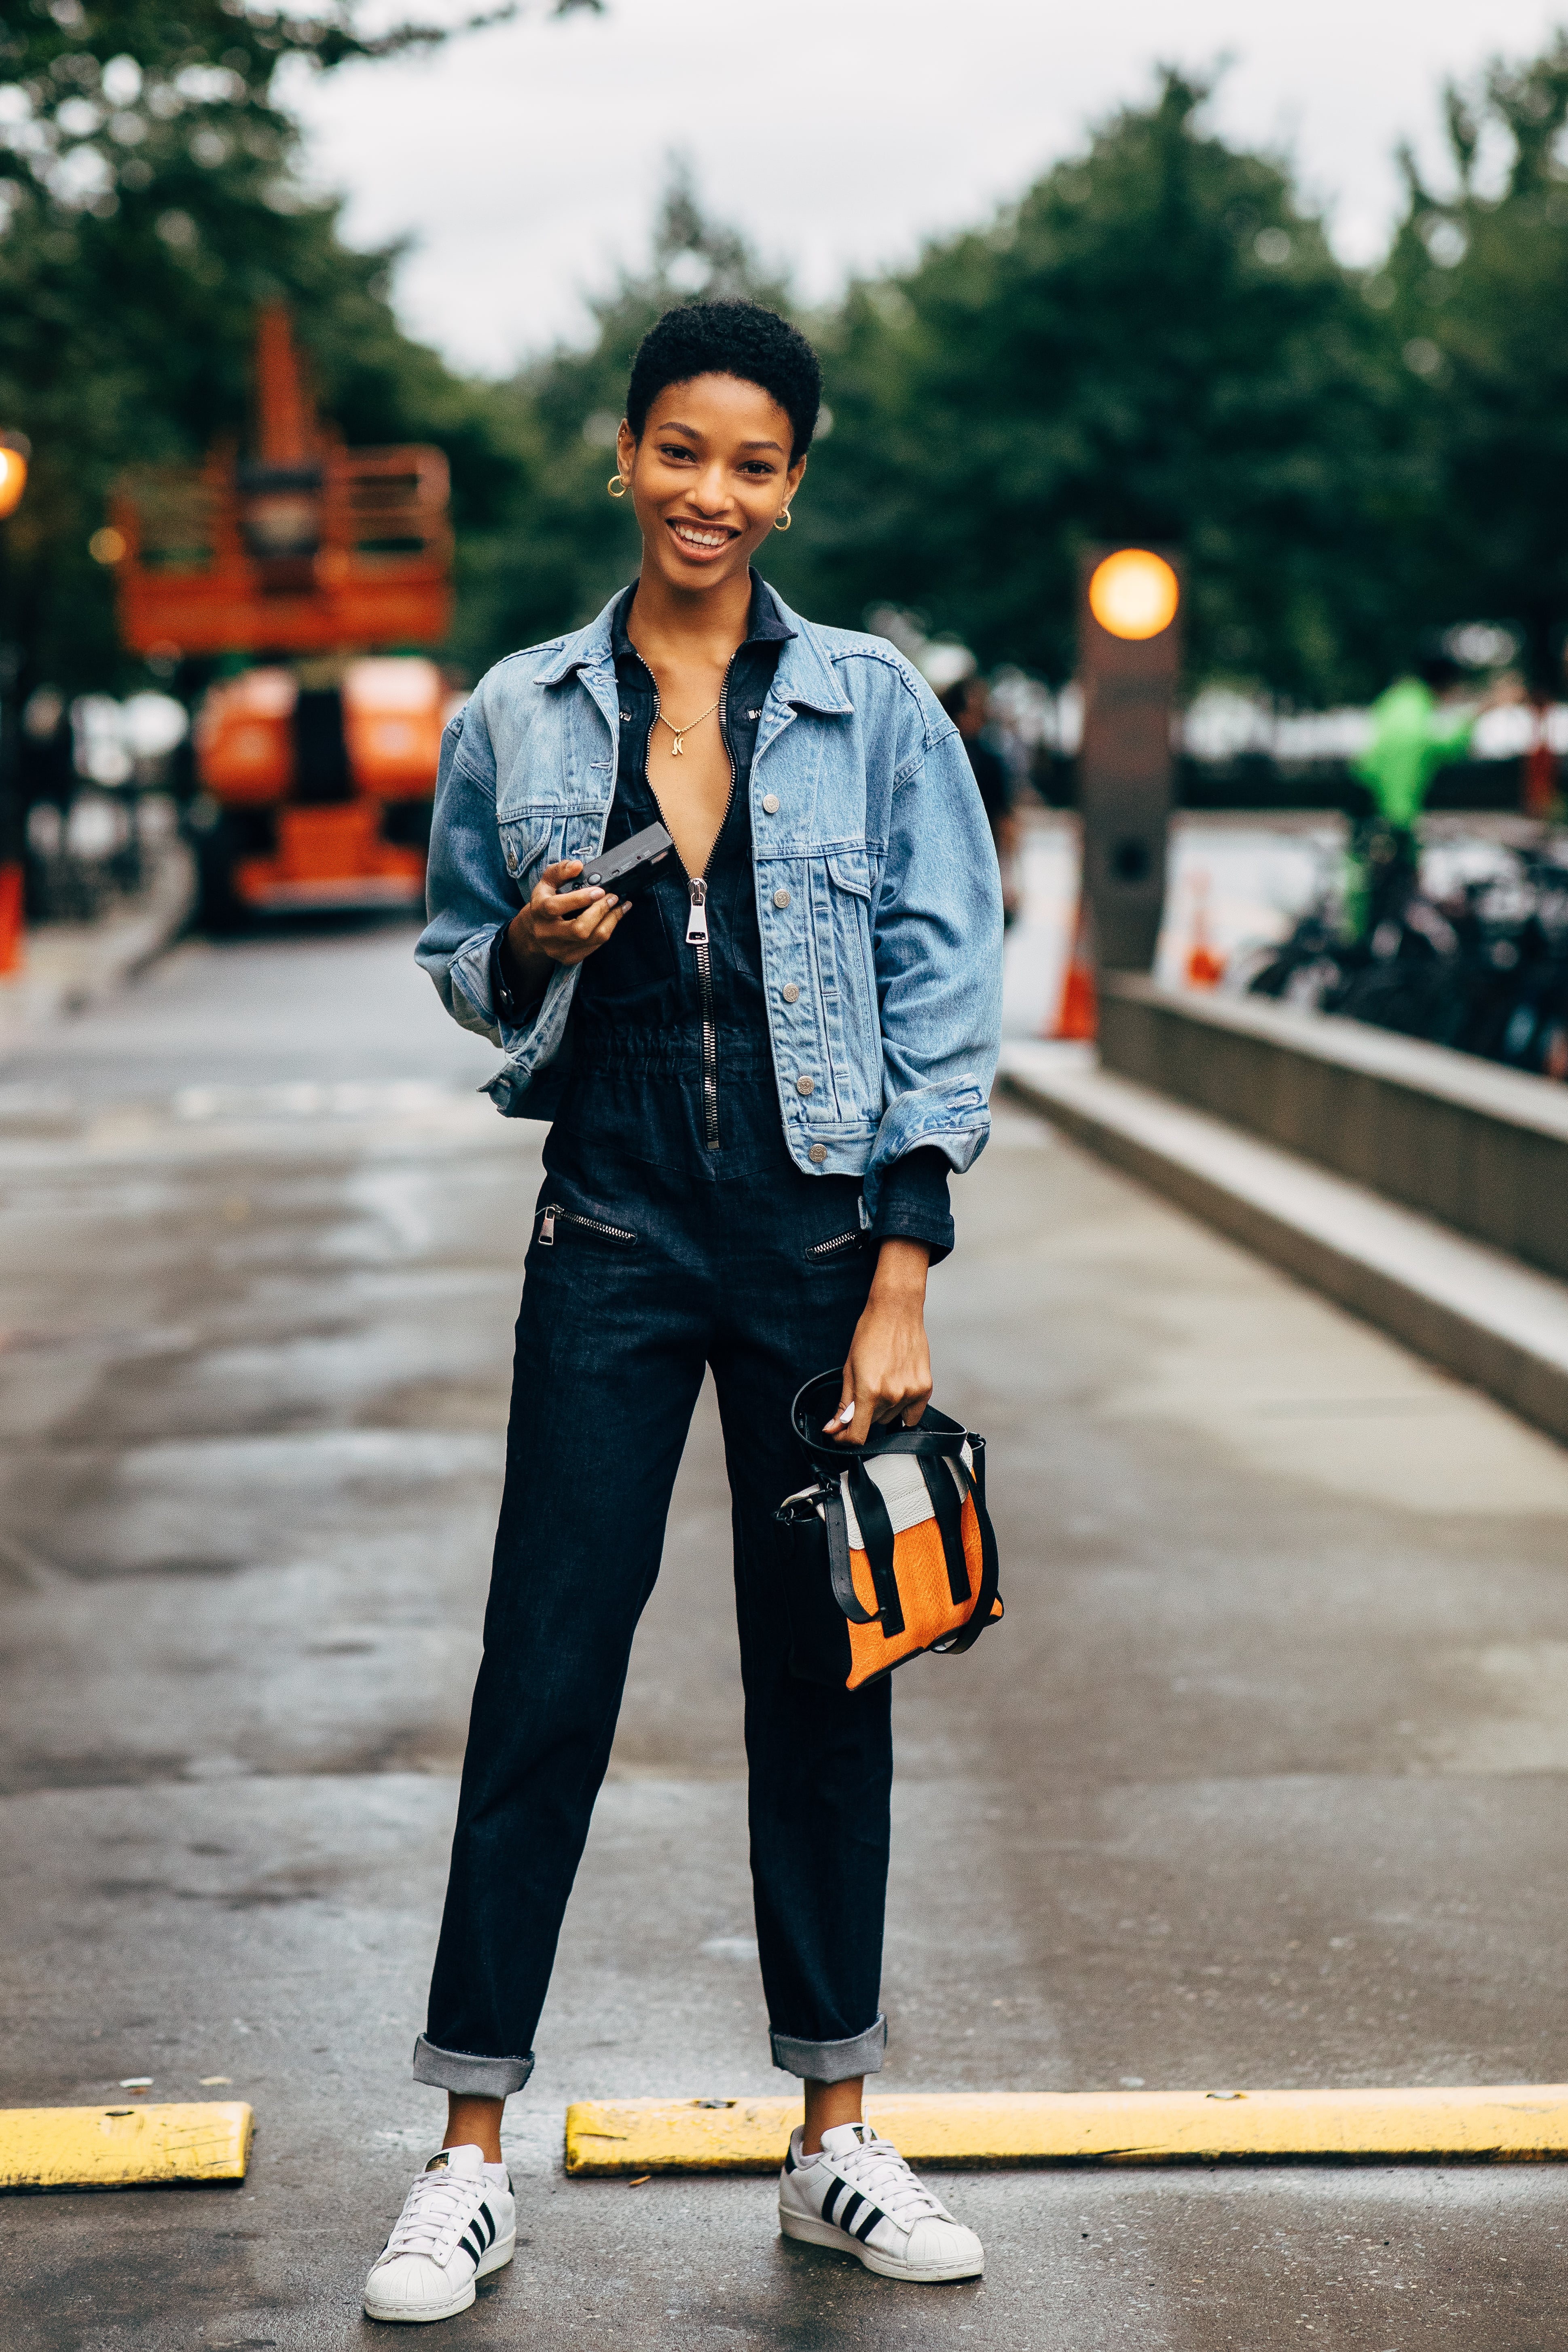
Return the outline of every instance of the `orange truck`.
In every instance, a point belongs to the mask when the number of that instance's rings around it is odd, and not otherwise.
[[[263,913],[395,905],[421,900],[439,739],[453,701],[436,663],[416,649],[438,645],[450,626],[452,550],[446,457],[430,446],[349,450],[317,416],[306,392],[287,310],[272,306],[258,319],[255,455],[219,444],[200,468],[143,470],[122,478],[110,502],[120,624],[127,646],[156,662],[220,655],[234,670],[208,688],[195,717],[194,748],[202,796],[193,813],[203,866],[205,919],[219,927]]]

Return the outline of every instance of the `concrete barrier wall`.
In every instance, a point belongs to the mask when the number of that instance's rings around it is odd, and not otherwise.
[[[1103,1066],[1209,1112],[1557,1276],[1568,1277],[1568,1089],[1428,1044],[1255,999],[1215,997],[1165,989],[1141,977],[1109,976],[1102,984],[1100,1045]]]

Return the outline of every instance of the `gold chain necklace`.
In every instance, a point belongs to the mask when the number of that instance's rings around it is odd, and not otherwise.
[[[683,752],[683,740],[685,734],[690,731],[719,709],[722,696],[702,713],[681,728],[678,729],[660,711],[656,714],[658,723],[663,723],[670,730],[673,740],[671,756],[681,756]]]

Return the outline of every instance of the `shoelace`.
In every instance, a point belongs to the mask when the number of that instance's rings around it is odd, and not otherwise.
[[[444,2171],[420,2173],[414,2184],[385,2249],[386,2254],[420,2254],[444,2263],[449,2256],[463,2228],[478,2210],[486,2184]]]
[[[873,2138],[834,2160],[835,2167],[868,2200],[901,2227],[910,2227],[921,2218],[949,2219],[939,2200],[923,2185],[891,2143]]]

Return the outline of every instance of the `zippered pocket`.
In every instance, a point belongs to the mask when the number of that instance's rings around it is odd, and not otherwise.
[[[634,1232],[602,1220],[579,1214],[552,1203],[545,1206],[540,1213],[538,1239],[542,1246],[554,1246],[557,1223],[576,1229],[619,1246],[635,1246],[637,1237]]]
[[[805,1254],[809,1262],[820,1263],[840,1257],[860,1244],[863,1238],[859,1230],[856,1229],[807,1247]]]

